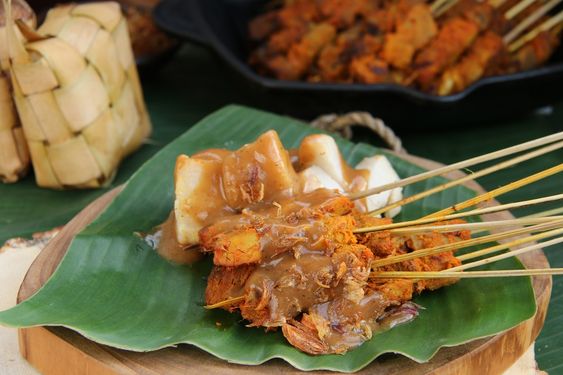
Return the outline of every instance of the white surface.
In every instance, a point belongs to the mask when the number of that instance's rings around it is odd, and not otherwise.
[[[0,311],[10,308],[16,304],[17,292],[26,272],[41,249],[36,246],[31,247],[0,249]],[[19,355],[17,333],[15,329],[0,327],[0,375],[18,375],[39,374]]]

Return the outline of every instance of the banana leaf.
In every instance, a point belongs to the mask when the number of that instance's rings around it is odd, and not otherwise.
[[[205,282],[212,263],[208,260],[189,266],[174,265],[164,260],[134,233],[147,231],[164,221],[172,207],[173,199],[172,173],[176,156],[181,153],[189,154],[211,147],[237,148],[255,139],[257,135],[269,129],[277,130],[286,147],[296,147],[302,138],[316,131],[298,121],[239,106],[229,106],[212,114],[163,149],[137,171],[128,182],[125,188],[96,220],[75,237],[60,265],[50,279],[34,296],[13,308],[0,313],[0,324],[16,327],[44,325],[66,326],[97,342],[132,351],[150,351],[182,343],[194,345],[218,357],[235,363],[254,365],[279,357],[302,371],[321,369],[350,372],[361,369],[383,353],[400,353],[419,362],[428,361],[440,347],[456,345],[504,331],[533,316],[536,307],[530,278],[515,278],[507,282],[501,279],[465,279],[452,286],[416,297],[415,302],[425,307],[414,321],[376,335],[362,346],[343,355],[309,356],[290,347],[279,332],[266,333],[262,330],[245,327],[239,316],[222,311],[207,311],[202,308]],[[464,187],[455,187],[405,207],[400,219],[414,218],[473,196],[474,192]],[[347,161],[353,164],[365,157],[383,151],[364,144],[355,144],[336,138]],[[420,168],[389,154],[394,167],[402,177],[421,172]],[[408,187],[405,193],[409,195],[443,182],[444,178],[434,178]],[[522,268],[521,264],[515,259],[506,259],[487,268]]]

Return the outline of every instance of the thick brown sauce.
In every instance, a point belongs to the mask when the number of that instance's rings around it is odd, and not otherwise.
[[[333,296],[334,290],[326,286],[330,286],[335,273],[331,258],[321,254],[311,254],[303,255],[297,259],[290,253],[285,253],[259,266],[251,275],[246,282],[245,289],[253,298],[260,299],[267,292],[270,296],[267,309],[270,313],[269,322],[272,326],[278,326],[305,310],[316,304],[328,301]]]
[[[201,259],[203,255],[200,251],[198,247],[187,248],[179,244],[177,238],[175,226],[175,218],[173,212],[172,212],[164,223],[160,227],[160,237],[156,245],[157,252],[163,257],[178,264],[191,264]]]

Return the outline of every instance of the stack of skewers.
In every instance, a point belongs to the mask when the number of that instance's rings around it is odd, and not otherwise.
[[[327,0],[319,1],[295,0],[285,2],[282,7],[257,16],[249,25],[249,33],[256,46],[250,57],[250,64],[261,74],[284,80],[303,80],[311,82],[352,83],[376,84],[381,83],[392,83],[408,86],[439,95],[449,95],[461,91],[483,77],[511,73],[539,67],[547,61],[559,44],[559,35],[563,26],[563,10],[554,15],[561,0],[434,0],[429,3],[423,0],[397,0],[387,1],[357,0]]]
[[[562,172],[562,163],[414,220],[393,222],[391,218],[405,205],[450,188],[561,149],[563,145],[563,132],[490,153],[400,180],[396,175],[385,182],[381,178],[386,169],[380,155],[364,159],[353,169],[344,162],[332,137],[325,135],[312,135],[304,138],[299,148],[292,151],[285,150],[275,132],[269,131],[236,151],[217,149],[206,150],[191,156],[180,155],[175,166],[175,208],[159,233],[158,251],[164,258],[190,264],[202,254],[213,254],[213,268],[208,278],[205,296],[206,308],[239,311],[249,327],[263,327],[269,330],[281,329],[290,344],[308,354],[342,354],[370,339],[374,333],[414,319],[419,308],[410,301],[416,294],[450,285],[462,278],[542,275],[563,274],[562,268],[519,270],[465,271],[476,267],[563,242],[563,218],[561,208],[542,212],[523,218],[469,223],[464,220],[500,211],[562,200],[563,194],[500,205],[470,209],[508,192]],[[431,178],[507,156],[509,159],[402,199],[402,188]],[[472,247],[490,244],[481,250]],[[460,248],[469,252],[459,255]],[[527,244],[513,251],[504,251]]]

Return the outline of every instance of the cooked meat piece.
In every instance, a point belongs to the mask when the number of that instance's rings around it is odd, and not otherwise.
[[[353,59],[350,65],[350,75],[355,81],[368,84],[383,83],[390,81],[389,68],[387,62],[378,59],[372,56],[367,55],[362,57]]]
[[[471,46],[478,34],[479,30],[478,26],[474,23],[461,18],[455,18],[446,22],[440,30],[436,38],[424,49],[415,57],[415,68],[417,75],[417,81],[423,88],[428,90],[438,74],[442,72],[445,68],[457,60],[464,51]]]
[[[495,60],[504,49],[504,44],[501,37],[492,32],[488,31],[479,37],[477,39],[472,47],[459,63],[450,68],[445,71],[439,81],[437,91],[439,95],[448,95],[463,90],[483,76],[491,63]]]
[[[259,41],[264,39],[271,35],[275,31],[281,26],[280,24],[279,15],[277,11],[273,11],[266,13],[262,14],[253,19],[249,24],[249,35],[252,40]]]
[[[296,257],[292,254],[286,253],[259,265],[249,278],[245,286],[246,300],[240,307],[242,315],[253,326],[277,327],[282,325],[318,304],[332,300],[338,296],[345,299],[351,303],[359,303],[364,296],[363,287],[367,281],[373,256],[365,246],[352,244],[339,246],[332,255],[316,252],[309,252]]]
[[[437,26],[433,17],[429,6],[425,4],[417,4],[411,8],[404,19],[399,22],[395,33],[386,34],[385,43],[382,53],[382,58],[391,65],[400,69],[405,69],[410,66],[413,57],[415,52],[427,44],[437,33]]]
[[[243,294],[243,288],[248,278],[255,269],[256,265],[243,265],[245,266],[233,267],[228,267],[214,266],[207,280],[207,284],[205,294],[205,301],[207,305],[211,305],[239,296]],[[238,305],[225,306],[224,308],[231,311],[235,309]]]
[[[321,189],[305,195],[298,201],[287,204],[283,201],[276,205],[268,205],[258,208],[254,211],[246,209],[243,214],[222,218],[215,223],[202,229],[199,234],[200,243],[204,252],[214,252],[214,264],[225,266],[235,266],[243,264],[257,263],[263,260],[267,260],[283,252],[292,251],[297,255],[303,247],[309,250],[330,252],[339,244],[355,243],[356,239],[352,231],[355,227],[355,219],[351,216],[347,216],[354,208],[353,202],[343,196],[330,196],[336,193]],[[314,203],[323,199],[318,205]]]
[[[549,32],[542,32],[533,39],[513,54],[512,60],[513,66],[518,70],[526,70],[535,68],[546,62],[560,43],[560,39],[556,34]]]
[[[324,46],[328,45],[333,39],[336,33],[335,27],[327,23],[320,23],[311,28],[298,43],[294,44],[290,47],[286,56],[277,56],[271,59],[268,63],[269,68],[278,79],[287,80],[296,80],[302,77],[312,63],[314,59]]]

